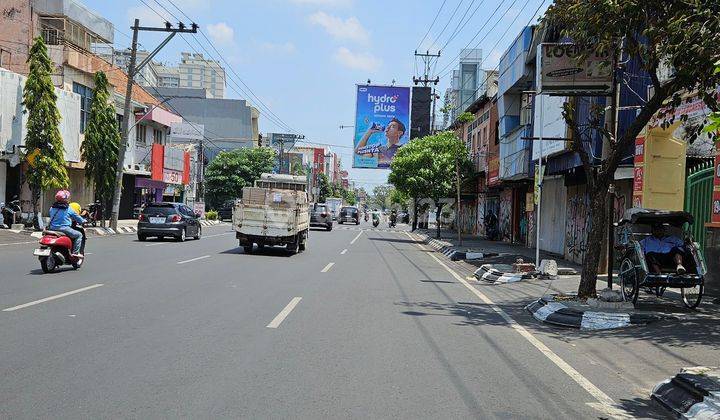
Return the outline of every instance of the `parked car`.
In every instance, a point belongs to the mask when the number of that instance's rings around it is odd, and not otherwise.
[[[235,200],[227,200],[218,210],[218,218],[220,221],[227,220],[232,220],[233,213],[233,209],[235,205]]]
[[[356,207],[350,206],[345,206],[340,209],[338,220],[338,224],[342,224],[346,222],[353,223],[359,226],[360,222],[360,216],[359,211]]]
[[[409,214],[406,212],[401,212],[399,213],[398,214],[398,222],[401,223],[409,224]]]
[[[332,230],[333,224],[332,214],[328,208],[325,203],[313,203],[310,208],[310,227],[325,227],[328,231]]]
[[[165,237],[173,237],[180,242],[184,241],[187,237],[192,237],[199,240],[203,231],[197,214],[187,206],[181,203],[162,203],[150,203],[145,206],[139,216],[137,236],[139,241],[144,241],[149,237],[157,237],[162,240]]]

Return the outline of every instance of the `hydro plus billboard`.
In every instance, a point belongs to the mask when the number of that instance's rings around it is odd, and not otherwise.
[[[407,87],[388,86],[358,85],[356,93],[356,112],[354,142],[354,152],[353,167],[360,168],[389,168],[390,164],[398,149],[408,141],[410,132],[410,109],[411,89]]]

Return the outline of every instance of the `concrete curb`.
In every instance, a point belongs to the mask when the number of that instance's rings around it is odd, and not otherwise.
[[[720,369],[708,367],[695,367],[691,368],[685,368],[673,378],[664,381],[655,386],[650,398],[675,417],[689,419],[720,419]]]
[[[534,278],[534,274],[529,272],[521,273],[511,273],[503,272],[497,269],[491,264],[484,264],[477,269],[474,273],[474,275],[478,280],[482,280],[494,284],[500,284],[517,282],[525,280],[529,280]]]
[[[432,238],[426,234],[416,233],[414,235],[418,236],[423,242],[452,260],[452,261],[471,260],[480,259],[492,256],[497,256],[497,253],[488,253],[469,251],[471,250],[461,251],[450,242],[439,240]]]
[[[104,236],[118,234],[132,234],[137,232],[137,225],[127,225],[125,226],[118,226],[117,231],[113,230],[112,228],[92,227],[87,227],[86,232],[90,234],[100,236]],[[201,220],[200,222],[202,227],[215,226],[225,223],[217,220]]]
[[[635,325],[644,325],[653,322],[665,319],[670,319],[671,317],[648,314],[641,314],[625,312],[604,312],[584,310],[572,308],[558,301],[554,301],[552,296],[546,296],[529,304],[525,307],[533,316],[537,320],[550,324],[584,330],[601,330],[623,328]]]

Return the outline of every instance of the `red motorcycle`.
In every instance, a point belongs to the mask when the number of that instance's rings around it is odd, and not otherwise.
[[[40,248],[34,250],[33,255],[38,256],[43,273],[49,273],[54,271],[59,267],[63,265],[70,265],[75,269],[80,269],[85,259],[71,256],[72,244],[72,239],[62,232],[49,230],[45,230],[42,237],[39,242]],[[80,253],[84,254],[86,239],[85,230],[79,226],[73,226],[73,229],[78,230],[82,235],[82,244]]]

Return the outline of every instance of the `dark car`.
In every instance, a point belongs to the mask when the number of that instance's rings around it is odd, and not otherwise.
[[[203,231],[199,220],[199,216],[189,207],[181,203],[152,203],[145,206],[139,216],[137,236],[138,240],[143,241],[150,237],[157,237],[161,239],[165,237],[173,237],[177,240],[182,242],[188,237],[193,237],[199,240]]]
[[[325,227],[328,231],[332,230],[333,224],[333,220],[329,210],[325,203],[313,203],[310,207],[310,227]]]
[[[355,207],[349,206],[345,206],[340,209],[338,220],[338,224],[342,224],[346,222],[351,223],[358,225],[360,224],[360,219],[359,210]]]
[[[218,216],[219,220],[231,220],[232,218],[233,211],[235,204],[235,200],[228,200],[219,208],[218,212]]]

